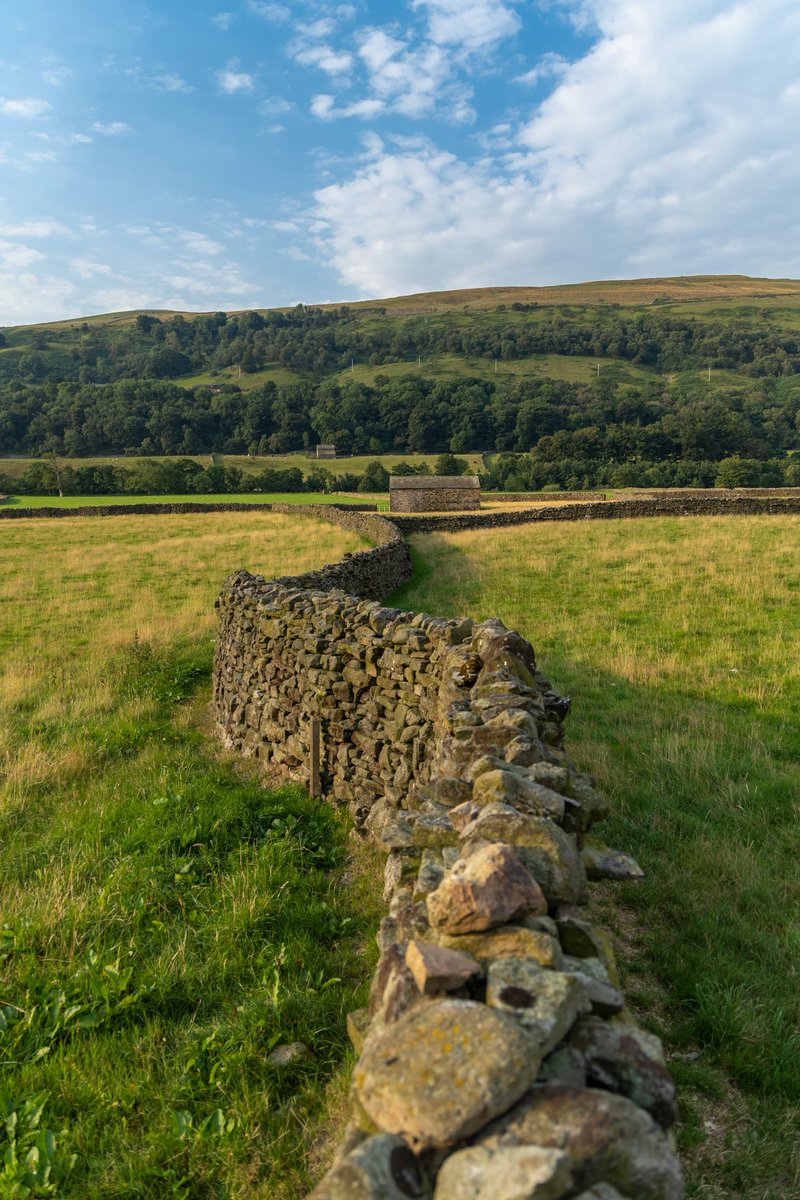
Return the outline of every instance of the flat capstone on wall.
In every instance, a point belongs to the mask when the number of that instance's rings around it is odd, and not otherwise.
[[[226,744],[302,781],[311,779],[313,729],[320,730],[320,784],[330,801],[348,806],[357,826],[386,852],[384,897],[389,908],[377,934],[381,954],[366,1008],[350,1014],[347,1025],[359,1058],[353,1074],[350,1119],[333,1164],[312,1194],[315,1200],[682,1200],[684,1183],[670,1130],[676,1116],[675,1090],[657,1038],[638,1027],[625,1004],[610,939],[592,916],[588,881],[596,878],[637,879],[643,873],[631,858],[598,842],[593,829],[609,810],[590,777],[577,770],[564,749],[563,723],[570,706],[539,672],[531,645],[498,621],[447,620],[386,607],[379,600],[410,576],[409,553],[393,522],[363,514],[322,511],[318,515],[360,530],[377,545],[318,572],[270,581],[240,571],[226,582],[219,600],[220,626],[214,673],[214,714]]]
[[[390,476],[390,511],[411,513],[474,510],[480,509],[480,482],[478,476]]]

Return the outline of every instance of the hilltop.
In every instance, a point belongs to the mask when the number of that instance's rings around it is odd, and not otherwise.
[[[621,280],[590,281],[574,284],[539,286],[500,286],[428,292],[380,299],[318,303],[309,306],[326,310],[345,306],[358,312],[381,310],[394,316],[410,314],[452,311],[458,309],[475,312],[492,310],[498,305],[529,304],[544,305],[600,305],[637,307],[655,304],[692,305],[721,301],[732,305],[751,299],[759,301],[759,307],[771,307],[770,301],[794,301],[800,309],[800,280],[774,279],[732,275],[699,275]],[[27,330],[68,330],[87,324],[91,327],[123,327],[133,325],[139,315],[153,316],[166,321],[178,315],[187,320],[212,316],[214,312],[193,312],[177,310],[141,309],[73,318],[27,326],[0,327],[4,333],[21,333]],[[271,311],[288,312],[290,308],[256,309],[261,315]],[[249,310],[230,310],[229,317]]]

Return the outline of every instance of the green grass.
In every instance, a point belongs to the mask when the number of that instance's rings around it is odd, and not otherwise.
[[[416,454],[410,453],[400,454],[348,456],[330,460],[317,459],[314,454],[298,453],[272,456],[224,455],[223,462],[226,467],[235,467],[247,474],[256,474],[268,468],[279,470],[298,467],[306,477],[311,471],[321,468],[336,476],[343,473],[362,475],[369,463],[379,460],[389,472],[398,462],[407,462],[415,466],[426,465],[432,472],[436,459],[436,454]],[[190,458],[204,467],[211,466],[211,455],[163,456],[151,458],[143,458],[116,456],[88,456],[84,458],[62,458],[63,463],[74,468],[110,465],[131,468],[141,462],[172,462]],[[17,479],[38,459],[22,457],[0,457],[0,474]],[[466,459],[472,472],[482,470],[480,451],[458,456]]]
[[[532,639],[540,664],[560,690],[575,697],[567,744],[581,765],[595,774],[613,802],[613,818],[600,830],[609,841],[636,855],[648,873],[644,885],[599,888],[599,910],[620,938],[628,996],[643,1019],[666,1038],[683,1105],[680,1138],[694,1197],[781,1200],[800,1195],[797,1128],[800,1120],[800,1001],[797,912],[800,907],[800,666],[800,520],[793,518],[696,518],[611,522],[422,536],[413,541],[419,575],[391,602],[446,615],[496,616]]]
[[[59,523],[23,520],[5,525],[0,543],[0,866],[3,880],[0,1012],[1,1105],[7,1118],[0,1126],[0,1195],[115,1200],[126,1198],[297,1198],[310,1186],[305,1156],[342,1088],[336,1081],[346,1055],[343,1013],[363,1001],[378,911],[364,864],[351,858],[345,823],[295,786],[264,791],[243,762],[233,762],[206,733],[209,670],[214,629],[213,600],[223,576],[242,565],[269,574],[307,568],[359,547],[358,539],[326,524],[282,515],[217,514]],[[305,1042],[309,1055],[283,1070],[267,1060],[275,1044]]]
[[[69,508],[91,506],[171,503],[274,503],[321,504],[329,503],[344,504],[373,503],[384,509],[388,509],[388,497],[357,493],[339,494],[309,493],[245,493],[241,494],[207,494],[79,496],[11,496],[3,507],[42,508]]]
[[[250,373],[239,371],[237,365],[175,378],[171,381],[182,387],[191,388],[216,384],[235,383],[244,391],[250,390],[267,382],[273,382],[277,385],[284,386],[303,382],[313,377],[312,373],[295,370],[278,364],[273,364],[261,370]]]
[[[343,382],[352,379],[373,386],[377,377],[399,378],[411,374],[419,374],[423,378],[448,379],[469,377],[497,381],[504,377],[548,378],[567,382],[588,383],[597,378],[599,364],[601,376],[622,383],[634,383],[653,378],[655,373],[651,370],[616,358],[598,358],[591,356],[543,354],[518,359],[498,361],[496,367],[492,359],[450,355],[438,355],[418,363],[417,359],[375,367],[357,364],[339,374],[338,379]]]

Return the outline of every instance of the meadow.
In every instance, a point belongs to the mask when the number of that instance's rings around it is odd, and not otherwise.
[[[618,938],[627,995],[640,1019],[664,1038],[680,1090],[682,1121],[679,1137],[689,1176],[689,1196],[706,1200],[787,1200],[800,1195],[800,995],[798,926],[800,838],[800,519],[759,517],[636,520],[418,536],[412,541],[417,575],[391,602],[446,615],[498,616],[533,641],[541,669],[575,702],[568,726],[568,748],[611,797],[613,817],[597,832],[634,855],[648,872],[645,883],[596,887],[596,911]]]
[[[287,503],[296,504],[377,504],[379,508],[388,509],[388,495],[377,496],[370,494],[351,493],[347,494],[303,493],[239,493],[197,494],[183,493],[178,494],[129,495],[38,496],[23,495],[12,497],[6,503],[9,507],[32,508],[78,508],[83,507],[144,504],[189,504],[194,503],[217,504],[243,503],[248,504]]]
[[[3,902],[0,930],[0,1113],[0,1195],[77,1198],[297,1198],[311,1182],[304,1159],[326,1121],[325,1095],[346,1053],[343,1014],[363,1002],[377,920],[371,871],[352,850],[345,822],[292,785],[264,790],[249,765],[223,752],[208,728],[208,682],[215,628],[214,599],[224,576],[242,566],[271,575],[310,568],[364,545],[356,536],[301,516],[223,514],[6,522],[0,531],[0,835]],[[307,1053],[282,1068],[268,1059],[277,1045],[305,1042]]]
[[[246,474],[257,474],[266,469],[283,470],[299,467],[305,476],[321,467],[335,475],[344,473],[362,475],[369,463],[377,460],[390,472],[399,462],[406,462],[417,468],[424,465],[433,471],[436,458],[435,454],[400,454],[345,456],[332,460],[317,459],[313,453],[298,453],[265,456],[225,454],[223,460],[225,467],[234,467]],[[77,458],[63,457],[62,464],[75,468],[106,465],[130,467],[148,459],[118,456],[89,456]],[[0,457],[0,474],[18,479],[37,459],[23,457]],[[204,455],[174,455],[156,456],[155,461],[162,462],[179,461],[184,458],[190,458],[205,468],[212,464],[212,456]],[[483,471],[481,452],[460,455],[467,461],[470,471]]]

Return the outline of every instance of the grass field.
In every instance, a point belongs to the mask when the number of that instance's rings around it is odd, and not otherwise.
[[[599,359],[591,356],[543,354],[512,360],[499,360],[496,365],[491,359],[449,355],[440,355],[428,359],[388,364],[376,367],[359,364],[340,373],[339,380],[344,383],[351,378],[361,383],[373,386],[378,375],[392,379],[418,373],[422,378],[447,379],[468,377],[499,381],[501,377],[524,377],[547,378],[576,383],[588,383],[600,376],[622,383],[634,383],[654,378],[656,372],[616,358]]]
[[[240,372],[237,366],[231,366],[210,372],[203,372],[187,376],[176,377],[173,382],[182,387],[193,388],[200,386],[210,386],[214,384],[235,383],[244,391],[250,390],[267,382],[273,382],[277,385],[283,386],[301,383],[314,376],[309,373],[297,370],[277,364],[273,364],[261,370],[253,372]]]
[[[324,1117],[324,1094],[344,1054],[343,1013],[362,1002],[378,915],[358,859],[346,862],[346,829],[340,820],[294,787],[265,792],[244,763],[234,765],[205,731],[214,621],[213,601],[224,575],[242,566],[269,574],[306,569],[361,545],[356,537],[317,521],[280,515],[216,514],[57,522],[19,521],[3,525],[0,546],[0,865],[2,879],[0,1028],[3,1122],[0,1126],[0,1195],[115,1200],[126,1198],[262,1198],[296,1200],[310,1184],[303,1158]],[[267,1060],[276,1044],[304,1041],[309,1054],[282,1070]]]
[[[350,456],[329,460],[319,460],[312,454],[295,454],[268,456],[224,455],[223,462],[226,467],[235,467],[247,474],[256,474],[267,468],[279,470],[298,467],[306,477],[311,471],[322,468],[335,475],[344,473],[362,475],[369,463],[379,460],[389,472],[400,462],[407,462],[417,467],[424,464],[433,471],[437,455],[402,454]],[[61,459],[64,464],[76,468],[91,466],[111,465],[131,468],[140,462],[155,461],[176,461],[187,456],[205,467],[211,466],[211,455],[165,456],[152,459],[129,458],[120,456],[103,456]],[[19,457],[0,457],[0,474],[16,478],[22,476],[35,459]],[[457,456],[466,459],[472,472],[483,471],[481,452],[474,452]]]
[[[3,507],[41,508],[46,507],[70,508],[88,506],[128,505],[146,503],[151,504],[176,503],[238,503],[355,504],[364,503],[377,504],[379,508],[388,509],[388,496],[355,493],[341,494],[307,493],[245,493],[241,494],[191,494],[127,496],[118,495],[104,496],[20,496],[10,497]]]
[[[800,519],[756,517],[647,520],[419,536],[414,541],[417,578],[391,601],[443,615],[499,616],[534,642],[540,665],[575,702],[567,731],[570,751],[610,795],[614,816],[600,831],[609,841],[634,854],[648,871],[645,884],[598,888],[600,911],[620,939],[628,995],[642,1019],[665,1038],[682,1099],[681,1143],[691,1181],[689,1195],[704,1200],[786,1200],[800,1196],[800,995],[798,926],[800,839]]]

